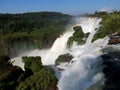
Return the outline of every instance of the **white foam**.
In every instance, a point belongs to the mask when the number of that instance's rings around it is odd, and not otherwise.
[[[107,37],[103,38],[105,39],[100,39],[92,43],[92,39],[96,31],[94,30],[100,26],[99,23],[101,20],[102,19],[94,18],[86,18],[82,19],[79,20],[82,20],[80,25],[81,25],[84,32],[90,32],[90,34],[87,40],[85,45],[80,46],[80,45],[73,44],[72,49],[71,47],[70,54],[74,57],[72,61],[74,61],[74,62],[69,64],[71,65],[62,73],[62,77],[60,79],[58,83],[59,90],[84,90],[91,86],[92,85],[98,82],[98,81],[103,79],[102,67],[98,67],[98,64],[96,63],[101,63],[101,58],[99,57],[101,54],[100,49],[101,51],[101,47],[103,47],[107,45],[109,38]]]

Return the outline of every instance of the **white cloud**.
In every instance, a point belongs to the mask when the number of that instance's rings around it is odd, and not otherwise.
[[[98,11],[102,11],[109,12],[111,9],[107,7],[105,7],[101,9]]]

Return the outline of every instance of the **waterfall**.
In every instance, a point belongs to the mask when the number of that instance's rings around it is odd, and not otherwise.
[[[95,28],[99,28],[99,22],[102,20],[98,18],[77,18],[76,23],[76,25],[81,26],[84,33],[90,33],[84,45],[78,45],[75,43],[74,42],[70,49],[65,47],[67,47],[67,42],[69,37],[71,37],[74,32],[73,27],[73,26],[62,35],[56,39],[53,45],[50,49],[42,50],[38,50],[38,49],[24,54],[12,59],[11,61],[16,61],[12,64],[15,65],[16,65],[20,67],[24,70],[24,64],[22,61],[21,57],[24,56],[41,56],[43,65],[51,65],[55,64],[55,60],[59,57],[58,56],[63,54],[68,53],[73,56],[73,58],[66,68],[62,73],[57,86],[58,86],[59,90],[85,90],[87,89],[94,84],[96,84],[103,81],[104,79],[103,80],[104,74],[103,76],[102,69],[103,67],[101,66],[102,60],[100,56],[102,54],[101,49],[105,47],[107,44],[109,39],[110,38],[106,37],[102,39],[99,39],[93,42],[92,41],[93,37],[96,32]],[[17,59],[17,60],[14,59],[18,58]]]
[[[46,53],[46,55],[42,57],[42,61],[43,65],[54,65],[55,64],[55,60],[57,59],[59,55],[67,53],[66,45],[69,37],[72,36],[73,32],[74,32],[72,28],[69,28],[71,29],[63,34],[63,35],[56,39],[53,45],[50,50]]]
[[[98,82],[102,81],[104,76],[102,72],[102,67],[100,66],[102,62],[102,60],[100,56],[103,53],[99,51],[101,50],[101,48],[107,45],[109,39],[110,38],[106,37],[102,39],[99,39],[95,41],[92,43],[92,39],[96,31],[94,30],[100,26],[99,23],[101,20],[102,19],[94,18],[84,18],[86,19],[82,19],[80,27],[81,26],[82,28],[84,33],[88,32],[86,31],[90,32],[90,34],[85,44],[83,45],[75,45],[74,47],[74,43],[69,53],[75,58],[72,59],[73,63],[70,63],[68,67],[62,73],[62,75],[58,83],[58,86],[59,90],[86,90],[86,89],[94,84],[98,83]]]

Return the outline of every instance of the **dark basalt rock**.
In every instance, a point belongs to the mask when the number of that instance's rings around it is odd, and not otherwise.
[[[117,52],[113,51],[115,52],[109,52],[106,54],[102,55],[103,61],[104,61],[103,64],[105,65],[105,69],[104,67],[103,72],[105,75],[106,80],[105,81],[105,85],[103,89],[104,90],[119,90],[120,88],[120,77],[119,79],[120,73],[120,52],[116,51]]]
[[[14,80],[20,76],[21,74],[22,73],[23,73],[22,69],[18,67],[14,66],[8,66],[0,68],[0,76],[1,74],[0,78],[0,82],[4,82],[5,80],[5,82],[9,81]]]
[[[111,38],[110,39],[108,44],[116,44],[120,43],[120,35],[118,34],[112,34],[108,36]]]
[[[7,56],[5,55],[1,55],[3,56],[0,56],[0,68],[6,66],[11,65],[9,61],[11,59]]]
[[[33,75],[33,73],[31,69],[27,68],[26,67],[24,72],[20,67],[14,66],[13,67],[9,60],[10,58],[8,56],[2,55],[4,56],[0,56],[0,90],[7,90],[11,89],[12,90],[16,90],[16,88],[20,82],[24,81],[25,79]]]
[[[4,66],[6,67],[1,67],[0,70],[0,90],[7,90],[12,89],[10,90],[15,90],[15,87],[18,83],[17,79],[20,77],[23,72],[21,68],[14,66]]]

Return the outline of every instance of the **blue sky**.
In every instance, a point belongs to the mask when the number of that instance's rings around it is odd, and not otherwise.
[[[53,11],[62,12],[70,14],[76,14],[85,13],[89,13],[99,10],[111,10],[115,9],[116,10],[120,10],[120,0],[0,0],[0,13],[18,13],[29,12],[46,11]]]

